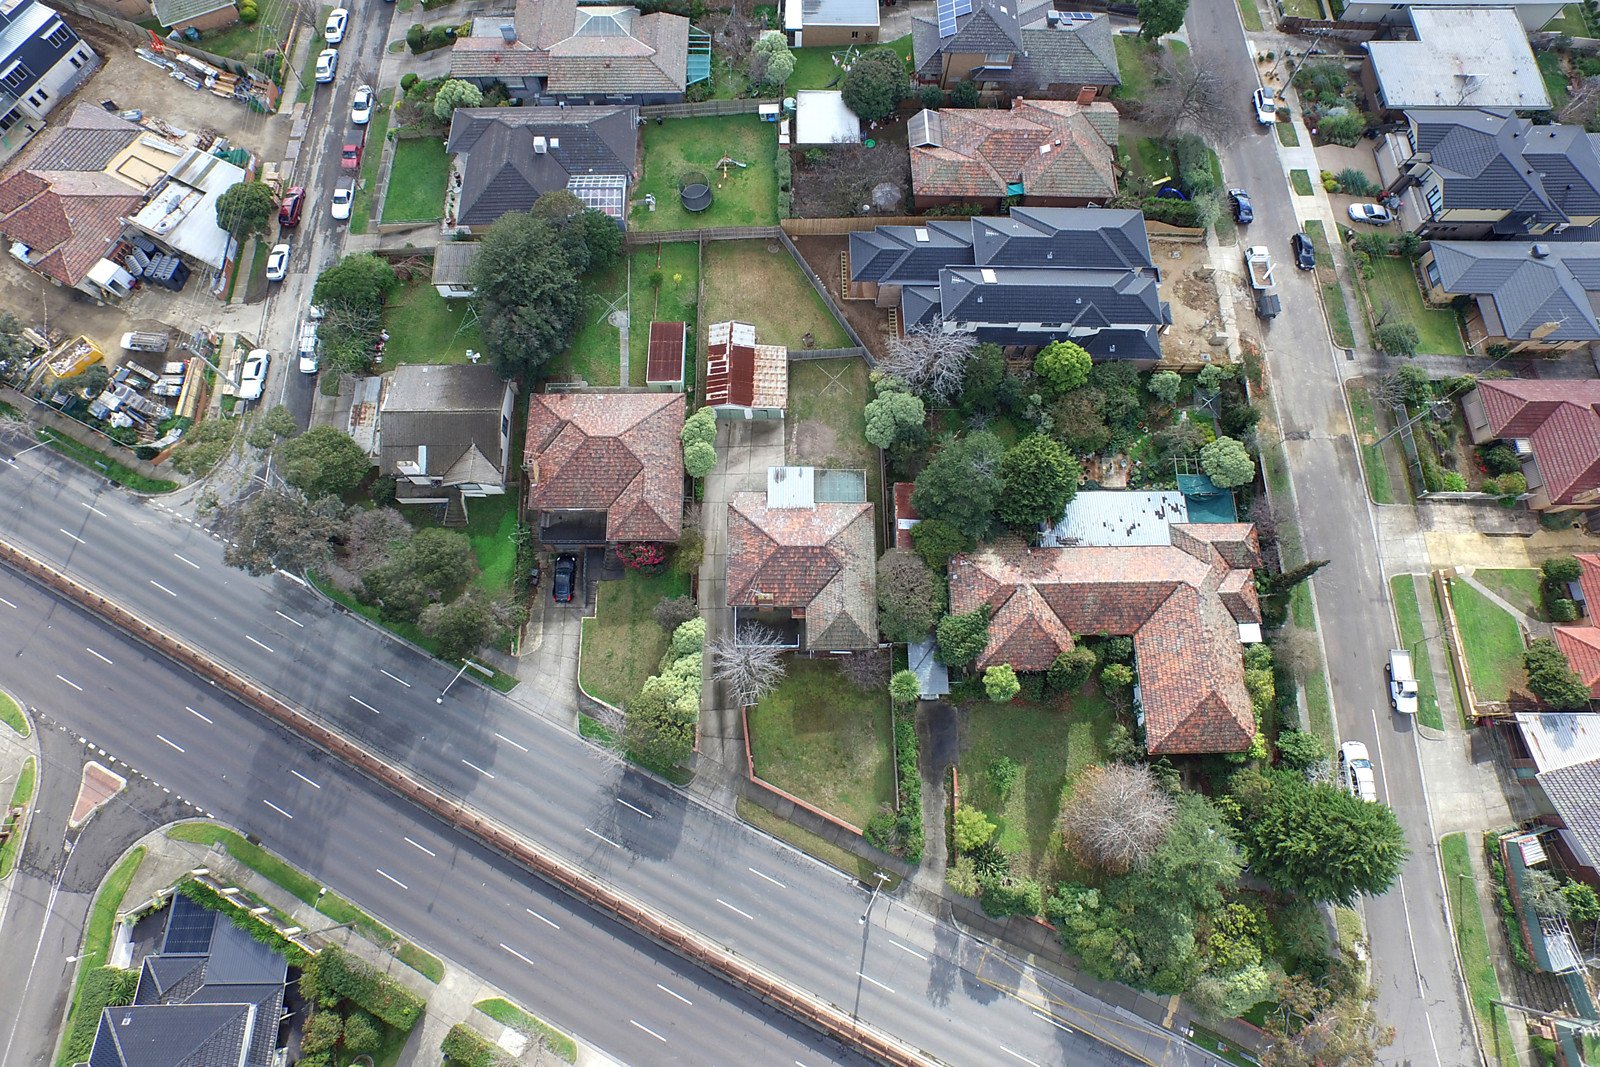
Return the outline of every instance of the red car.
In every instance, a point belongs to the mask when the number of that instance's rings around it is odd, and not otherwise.
[[[341,169],[348,170],[355,170],[359,168],[362,154],[362,145],[353,143],[343,145],[340,163]]]
[[[305,197],[305,191],[303,187],[291,187],[280,203],[279,212],[279,222],[281,227],[292,227],[297,225],[300,220]]]

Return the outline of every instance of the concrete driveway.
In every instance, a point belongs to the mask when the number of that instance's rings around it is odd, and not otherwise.
[[[517,662],[516,674],[522,683],[512,694],[512,698],[541,714],[572,727],[576,727],[578,661],[583,617],[593,612],[598,569],[584,559],[579,576],[579,596],[564,604],[554,602],[551,593],[554,553],[540,553],[541,580],[530,605],[530,619],[525,629],[522,650]]]

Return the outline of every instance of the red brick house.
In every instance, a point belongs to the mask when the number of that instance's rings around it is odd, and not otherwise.
[[[1252,576],[1260,551],[1252,524],[1172,524],[1169,545],[1037,548],[1009,539],[951,559],[950,611],[961,615],[986,604],[992,611],[989,643],[977,661],[978,669],[1007,662],[1020,671],[1045,671],[1076,635],[1132,636],[1148,750],[1153,756],[1243,751],[1251,745],[1257,727],[1244,681],[1242,638],[1246,634],[1259,641],[1260,611]]]
[[[1462,399],[1463,410],[1474,445],[1501,439],[1512,442],[1523,455],[1523,469],[1528,485],[1528,506],[1535,511],[1588,510],[1600,503],[1600,380],[1556,381],[1509,379],[1483,381]]]

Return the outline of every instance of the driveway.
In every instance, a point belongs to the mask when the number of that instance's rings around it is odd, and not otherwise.
[[[541,581],[530,602],[530,614],[515,672],[522,684],[513,692],[512,698],[540,714],[575,728],[577,703],[578,663],[583,616],[593,613],[599,569],[584,558],[579,577],[579,596],[569,603],[555,603],[550,593],[555,554],[540,553]]]

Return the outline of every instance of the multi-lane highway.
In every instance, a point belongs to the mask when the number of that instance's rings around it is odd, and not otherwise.
[[[216,539],[155,501],[131,499],[46,451],[23,452],[28,438],[12,429],[0,434],[0,536],[34,553],[432,782],[632,895],[797,984],[952,1063],[1213,1063],[1208,1054],[920,911],[881,896],[866,923],[861,921],[869,897],[858,884],[650,777],[608,764],[580,739],[489,689],[460,684],[435,703],[454,671],[346,615],[286,576],[257,579],[224,567]],[[277,818],[303,866],[332,878],[335,870],[383,867],[403,888],[372,872],[369,880],[400,896],[377,910],[433,950],[454,957],[455,949],[406,926],[438,883],[430,856],[368,852],[368,838],[356,834],[342,850],[316,828],[335,813],[321,778],[313,785],[290,773],[281,755],[259,755],[233,731],[220,731],[173,700],[129,713],[117,704],[81,728],[140,768],[215,777],[211,790],[239,789],[253,828]],[[46,669],[29,666],[29,692],[54,691],[66,702],[117,685],[122,667],[69,648]],[[221,784],[214,753],[233,746],[255,771],[247,785]],[[608,988],[611,965],[573,962],[566,968],[592,987]],[[529,879],[499,876],[489,883],[498,893]],[[613,1035],[579,1030],[604,1047]],[[534,997],[530,1007],[565,1019]],[[48,710],[55,703],[46,695],[30,701]],[[324,778],[341,773],[336,765],[324,764]],[[191,785],[184,795],[212,796]],[[0,612],[26,612],[1,602]]]

